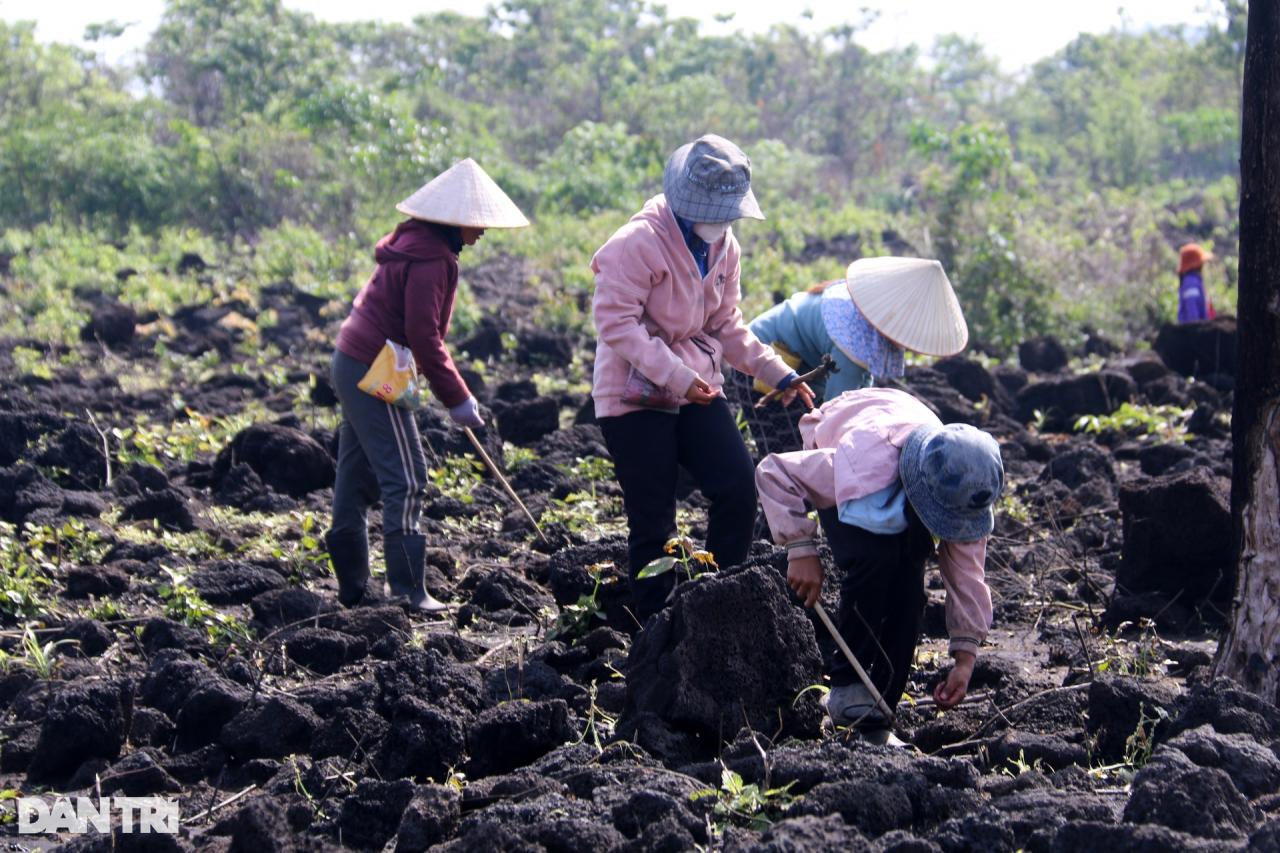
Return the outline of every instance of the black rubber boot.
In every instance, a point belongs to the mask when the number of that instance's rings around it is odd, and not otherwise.
[[[324,539],[339,585],[338,600],[344,607],[355,607],[365,598],[367,585],[370,576],[367,538],[363,536],[326,533]]]
[[[411,610],[429,614],[442,614],[448,612],[448,605],[435,599],[425,588],[426,537],[420,534],[402,534],[386,538],[384,542],[387,581],[392,595],[404,599],[407,607]]]

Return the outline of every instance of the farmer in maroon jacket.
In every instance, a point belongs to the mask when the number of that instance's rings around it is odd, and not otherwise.
[[[370,573],[366,520],[368,507],[381,496],[386,577],[390,592],[414,609],[434,613],[448,609],[428,593],[424,584],[426,540],[417,530],[426,485],[426,461],[412,411],[388,404],[360,390],[357,385],[388,340],[411,349],[419,371],[457,424],[475,429],[484,425],[476,401],[457,370],[445,343],[458,282],[458,255],[464,245],[473,245],[486,228],[516,228],[530,224],[517,207],[473,160],[465,159],[434,179],[396,207],[410,217],[378,242],[375,253],[378,267],[354,300],[352,311],[340,329],[332,365],[332,380],[343,411],[331,527],[324,538],[338,579],[340,603],[352,607],[363,599]]]

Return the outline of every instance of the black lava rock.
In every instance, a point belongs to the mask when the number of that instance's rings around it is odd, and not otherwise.
[[[214,604],[242,604],[267,591],[284,587],[287,582],[279,573],[271,569],[247,563],[218,561],[199,570],[192,575],[191,583],[203,598]]]
[[[1250,736],[1237,734],[1231,735],[1221,734],[1206,725],[1182,733],[1168,741],[1161,748],[1178,750],[1198,766],[1222,769],[1227,774],[1240,792],[1250,799],[1276,792],[1280,787],[1280,757]]]
[[[244,709],[224,725],[221,731],[221,743],[236,759],[267,758],[282,758],[290,754],[308,751],[312,740],[321,724],[320,719],[306,706],[289,697],[274,696],[262,704]]]
[[[86,657],[95,657],[102,654],[115,643],[115,636],[109,628],[94,619],[74,619],[63,627],[59,639],[72,642],[76,652]]]
[[[1024,370],[1037,373],[1053,373],[1067,366],[1068,362],[1068,355],[1065,348],[1054,336],[1038,336],[1020,342],[1018,348],[1019,363]]]
[[[63,576],[65,586],[63,595],[72,599],[83,599],[91,596],[106,597],[117,595],[128,590],[131,578],[123,571],[111,566],[71,566],[66,569]]]
[[[456,832],[460,816],[460,794],[453,788],[441,785],[424,785],[418,787],[403,814],[399,828],[395,853],[422,853],[434,845],[444,842]]]
[[[559,429],[559,405],[555,399],[548,397],[536,398],[536,399],[505,404],[494,403],[494,409],[497,414],[499,432],[503,440],[519,445],[532,445],[545,436]]]
[[[415,786],[408,780],[383,781],[374,779],[363,779],[352,794],[343,800],[338,819],[338,825],[343,843],[359,850],[380,851],[396,833],[407,805],[414,796]]]
[[[1098,753],[1108,761],[1118,761],[1124,758],[1127,740],[1133,735],[1144,718],[1149,721],[1146,725],[1147,735],[1159,737],[1168,732],[1179,695],[1177,687],[1167,681],[1153,681],[1121,676],[1101,676],[1089,686],[1087,731],[1096,737]]]
[[[214,462],[213,479],[215,486],[219,488],[236,463],[248,464],[265,483],[278,492],[299,498],[313,491],[333,485],[336,470],[334,461],[326,449],[310,436],[298,429],[274,424],[255,424],[238,433],[219,453]]]
[[[1182,474],[1142,479],[1123,485],[1118,499],[1123,521],[1123,547],[1121,563],[1116,578],[1117,586],[1129,592],[1155,591],[1178,597],[1188,607],[1209,600],[1226,605],[1234,590],[1234,565],[1232,561],[1231,526],[1227,485],[1207,471],[1198,469]]]
[[[113,760],[119,756],[128,731],[133,701],[134,682],[126,681],[77,681],[63,684],[50,701],[28,772],[29,781],[33,784],[62,782],[85,761],[94,758]]]
[[[408,695],[397,700],[391,711],[390,718],[391,728],[375,758],[375,765],[382,778],[389,780],[410,777],[423,781],[445,778],[450,769],[459,764],[465,751],[466,739],[464,726],[456,716],[449,715],[419,699]]]
[[[149,492],[129,498],[125,503],[121,515],[121,520],[156,520],[162,527],[181,532],[191,532],[198,527],[187,498],[175,489],[170,487],[159,491]]]
[[[1017,420],[1029,424],[1039,411],[1043,417],[1045,430],[1071,431],[1079,416],[1109,414],[1117,409],[1122,403],[1132,401],[1137,391],[1136,383],[1127,374],[1115,371],[1104,370],[1094,373],[1048,379],[1028,385],[1018,392],[1016,400]]]
[[[468,767],[472,775],[477,777],[505,773],[532,762],[573,737],[567,706],[563,700],[529,702],[521,700],[505,702],[482,713],[471,727],[468,737],[470,760]]]
[[[1184,376],[1208,376],[1214,374],[1234,374],[1236,363],[1237,329],[1235,317],[1220,317],[1209,321],[1183,324],[1167,324],[1160,329],[1154,343],[1154,348],[1168,367]]]
[[[1157,752],[1134,779],[1132,793],[1124,811],[1125,822],[1159,824],[1175,830],[1206,838],[1234,838],[1246,835],[1254,829],[1258,817],[1247,799],[1236,789],[1227,773],[1218,769],[1199,767],[1174,749]]]
[[[306,627],[292,634],[285,643],[287,653],[290,659],[318,674],[330,674],[338,671],[344,664],[364,658],[368,652],[368,645],[364,639],[324,628]]]
[[[80,340],[89,341],[97,340],[109,346],[116,346],[129,343],[134,337],[137,323],[137,315],[133,308],[119,302],[105,300],[91,311],[89,322],[84,325],[80,332]]]
[[[120,794],[128,796],[150,796],[181,791],[181,785],[159,764],[160,753],[151,747],[132,752],[110,766],[100,777],[102,795]]]
[[[822,666],[811,622],[791,600],[783,578],[775,572],[759,566],[704,577],[678,587],[673,605],[650,619],[635,641],[627,661],[628,706],[619,730],[638,732],[641,745],[659,752],[669,748],[653,733],[664,728],[694,736],[709,750],[747,724],[758,730],[816,734],[821,712],[811,692],[796,702],[797,694],[820,679]]]

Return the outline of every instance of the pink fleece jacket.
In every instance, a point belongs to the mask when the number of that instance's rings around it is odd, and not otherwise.
[[[611,417],[641,410],[620,401],[631,366],[651,381],[683,398],[697,376],[718,389],[723,385],[722,362],[774,386],[792,371],[771,348],[761,343],[745,326],[739,306],[740,248],[731,231],[711,249],[706,276],[702,277],[664,196],[659,193],[605,243],[592,258],[596,287],[593,302],[593,316],[598,336],[593,379],[593,397],[597,417]]]
[[[845,392],[802,418],[800,422],[804,451],[766,455],[757,468],[756,481],[761,504],[777,544],[813,538],[818,524],[807,513],[806,502],[815,508],[825,509],[872,494],[893,484],[899,476],[899,454],[912,431],[920,425],[940,425],[940,421],[926,406],[908,393],[894,389],[872,388]],[[992,603],[984,575],[986,538],[973,542],[940,542],[938,550],[939,565],[946,593],[945,612],[951,651],[964,650],[976,654],[992,622]],[[816,547],[799,546],[789,549],[789,557],[817,555]]]

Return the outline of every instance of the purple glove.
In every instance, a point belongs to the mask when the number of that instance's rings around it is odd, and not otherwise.
[[[478,408],[478,404],[474,396],[470,396],[462,403],[449,409],[449,414],[452,420],[460,426],[476,429],[481,428],[485,425]]]

